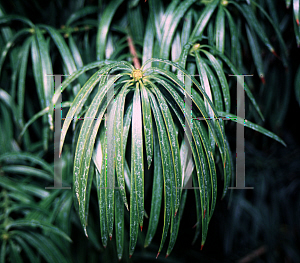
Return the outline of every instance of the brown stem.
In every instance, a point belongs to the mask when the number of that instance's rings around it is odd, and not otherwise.
[[[131,37],[129,36],[128,35],[127,39],[129,47],[130,52],[133,57],[133,62],[134,66],[136,69],[140,69],[141,67],[140,62],[137,55],[136,50]]]
[[[247,263],[252,261],[256,258],[260,256],[265,253],[267,249],[266,246],[262,246],[257,249],[253,251],[244,257],[239,260],[238,263]]]

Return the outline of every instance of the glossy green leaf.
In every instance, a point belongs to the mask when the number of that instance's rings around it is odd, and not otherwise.
[[[23,261],[18,252],[18,248],[17,247],[13,241],[9,239],[8,241],[9,241],[10,250],[11,254],[11,261],[14,263],[22,263]]]
[[[122,259],[124,242],[124,205],[121,194],[120,193],[118,189],[116,189],[115,192],[115,229],[116,239],[116,243],[118,258],[120,260]]]
[[[283,140],[273,133],[264,128],[259,125],[253,123],[245,119],[245,120],[233,114],[221,112],[219,112],[221,116],[223,116],[229,118],[234,121],[247,127],[259,132],[279,142],[283,145],[286,146],[285,142]]]
[[[58,228],[53,225],[46,222],[43,222],[35,220],[29,220],[31,221],[24,219],[19,219],[8,223],[5,228],[6,230],[10,230],[11,228],[24,227],[40,227],[41,229],[49,231],[53,233],[54,234],[58,235],[66,240],[70,242],[72,242],[72,240],[62,231]]]
[[[131,167],[131,174],[132,172],[134,177],[135,183],[136,195],[137,205],[137,209],[139,224],[142,230],[143,225],[144,211],[144,173],[143,150],[142,126],[142,109],[140,95],[140,88],[137,82],[134,95],[133,102],[132,126],[132,149],[133,167]]]
[[[299,9],[300,1],[298,0],[293,0],[293,6],[294,16],[298,27],[300,26],[299,17],[300,12]]]
[[[172,204],[174,204],[174,201],[172,197],[172,192],[171,175],[172,171],[171,169],[172,163],[170,153],[170,149],[168,137],[165,124],[158,104],[153,94],[148,92],[153,113],[156,125],[160,149],[160,153],[162,158],[163,176],[164,182],[164,225],[163,232],[159,249],[158,254],[160,253],[166,240],[167,234],[169,228],[171,215],[172,211]]]
[[[222,5],[220,5],[218,9],[217,15],[216,18],[216,26],[215,24],[216,30],[216,48],[222,53],[224,53],[225,47],[225,14],[224,9]]]
[[[1,73],[3,65],[4,62],[9,50],[13,45],[16,40],[23,35],[28,33],[31,31],[28,29],[23,29],[19,31],[6,43],[6,45],[2,51],[1,53],[0,62],[0,73]]]
[[[214,11],[219,3],[219,0],[213,0],[212,2],[208,3],[201,13],[201,14],[195,26],[189,39],[189,41],[194,42],[195,42],[196,39],[201,39],[204,30]]]
[[[98,31],[96,39],[96,45],[97,49],[96,50],[97,56],[97,60],[103,60],[105,57],[105,53],[107,38],[110,25],[113,17],[116,11],[123,1],[124,0],[112,0],[114,1],[110,1],[103,14],[102,14],[98,29]]]
[[[149,100],[147,92],[142,82],[140,82],[141,90],[142,111],[143,115],[143,119],[144,135],[146,147],[146,153],[148,166],[148,170],[150,167],[152,162],[153,150],[153,137],[152,118],[151,109]]]
[[[257,72],[261,79],[264,84],[265,82],[263,68],[263,62],[261,56],[260,48],[255,35],[253,31],[247,26],[246,27],[246,31],[248,39],[248,41],[252,55],[256,68]]]
[[[124,173],[124,155],[123,136],[123,119],[124,115],[125,99],[128,92],[126,89],[127,83],[122,89],[118,95],[118,97],[116,101],[116,108],[114,133],[115,149],[115,153],[116,171],[119,190],[119,194],[121,194],[124,204],[128,211],[128,204],[126,196],[125,188]]]
[[[196,0],[187,0],[183,2],[176,8],[175,12],[170,15],[165,22],[165,24],[163,32],[162,40],[160,52],[160,57],[166,59],[169,57],[169,54],[173,37],[176,29],[180,21],[187,10]]]
[[[95,142],[96,135],[100,125],[109,101],[104,101],[105,94],[108,90],[121,75],[119,74],[109,80],[107,84],[99,89],[90,106],[88,110],[85,115],[84,120],[80,132],[76,148],[74,163],[74,168],[73,172],[75,193],[79,203],[79,211],[82,225],[86,233],[85,210],[85,195],[87,184],[87,177],[89,170],[90,161],[92,156],[94,142]],[[99,106],[99,113],[96,120],[94,120],[96,116]]]
[[[29,50],[33,37],[29,37],[24,43],[22,47],[23,53],[22,51],[22,56],[21,61],[19,74],[18,91],[18,121],[21,127],[23,126],[23,116],[24,106],[25,86],[26,74],[27,68],[27,64],[28,60]]]
[[[163,175],[162,160],[160,152],[159,145],[158,136],[156,132],[154,132],[154,165],[153,180],[151,206],[150,216],[147,234],[146,235],[144,247],[147,247],[151,242],[156,232],[157,226],[159,221],[161,206],[162,197],[163,183]]]
[[[180,190],[182,186],[181,183],[182,180],[181,175],[181,166],[179,146],[175,127],[171,113],[168,108],[168,106],[160,91],[156,88],[154,88],[154,91],[157,98],[157,100],[160,105],[160,109],[165,123],[167,135],[169,140],[173,166],[173,171],[171,172],[171,176],[172,180],[175,184],[174,188],[175,196],[174,204],[172,204],[172,208],[174,213],[176,214],[179,208],[181,196],[181,190]]]
[[[20,245],[25,252],[27,257],[30,261],[30,262],[37,263],[38,261],[36,257],[36,256],[33,251],[24,240],[20,237],[16,235],[15,234],[12,238]]]
[[[95,6],[85,6],[84,8],[80,9],[72,14],[67,21],[66,24],[67,27],[71,25],[74,21],[81,19],[81,18],[86,16],[97,12],[98,11],[96,7],[95,9]]]

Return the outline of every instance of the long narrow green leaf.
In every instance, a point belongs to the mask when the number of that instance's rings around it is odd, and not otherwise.
[[[152,93],[148,92],[150,99],[151,106],[156,124],[159,143],[162,160],[163,173],[164,183],[164,225],[163,232],[159,249],[157,257],[161,251],[166,239],[170,223],[171,214],[172,210],[171,207],[174,201],[172,197],[171,172],[172,174],[171,167],[172,163],[171,160],[169,144],[166,128],[162,115],[160,111],[159,106],[155,99],[154,95]]]
[[[153,180],[151,206],[150,216],[147,234],[146,235],[144,247],[147,247],[151,242],[156,232],[157,226],[159,221],[161,206],[162,197],[163,183],[163,175],[162,160],[160,152],[159,145],[158,136],[156,132],[154,132],[154,165]]]
[[[299,10],[300,0],[293,0],[293,6],[294,16],[298,27],[300,26],[299,17],[300,12]]]
[[[93,157],[94,162],[97,168],[96,173],[96,180],[98,200],[99,206],[100,228],[102,244],[103,244],[104,248],[106,248],[108,239],[108,235],[106,215],[106,211],[105,190],[105,177],[106,169],[105,162],[106,158],[105,154],[106,150],[106,133],[103,124],[103,128],[100,128],[100,138],[96,148]]]
[[[108,91],[107,98],[106,128],[107,141],[106,154],[106,165],[105,186],[105,190],[106,212],[106,218],[107,222],[108,234],[111,241],[112,239],[114,220],[114,193],[116,184],[115,183],[115,147],[114,143],[115,137],[114,129],[115,123],[116,103],[112,104],[113,94],[114,90]],[[112,89],[112,85],[110,84],[108,89]],[[114,79],[110,79],[111,82]],[[109,95],[110,92],[111,98]]]
[[[187,10],[196,0],[186,0],[179,5],[176,10],[172,15],[168,17],[168,21],[165,22],[164,32],[162,38],[161,48],[160,51],[160,57],[166,59],[168,59],[170,51],[170,49],[173,37],[176,29],[181,19]]]
[[[265,30],[263,30],[254,13],[252,9],[252,7],[247,4],[239,4],[233,1],[229,1],[229,3],[235,5],[240,11],[244,16],[246,20],[250,27],[252,27],[260,38],[266,47],[273,53],[274,51],[274,49],[267,36],[265,33]]]
[[[6,15],[1,17],[0,18],[0,24],[9,22],[10,21],[15,20],[20,21],[26,24],[30,27],[33,28],[35,27],[33,23],[28,19],[24,17],[17,15]]]
[[[146,153],[148,166],[148,170],[150,167],[152,162],[153,150],[153,137],[152,118],[150,104],[147,92],[142,82],[140,82],[141,88],[141,93],[142,107],[143,117],[144,131],[144,135],[146,147]]]
[[[97,12],[98,11],[96,7],[95,9],[95,6],[86,6],[73,13],[72,14],[67,21],[66,24],[67,27],[71,25],[74,21],[79,20],[81,18],[86,16]]]
[[[226,37],[225,30],[225,14],[224,9],[222,5],[220,5],[217,13],[216,22],[216,48],[222,53],[224,53],[225,45],[225,35]]]
[[[18,249],[14,242],[10,239],[9,240],[10,251],[11,253],[10,252],[11,257],[10,255],[11,262],[16,263],[22,263],[23,261],[18,252]]]
[[[172,116],[167,104],[160,91],[156,88],[155,87],[154,91],[160,105],[160,109],[165,123],[167,135],[169,140],[172,159],[173,165],[173,170],[171,174],[172,179],[175,183],[175,198],[173,206],[172,204],[172,209],[173,209],[175,214],[176,214],[179,208],[181,196],[181,186],[182,188],[181,181],[182,181],[181,174],[181,166],[179,146],[176,132],[175,127]]]
[[[41,28],[45,28],[49,33],[57,47],[60,53],[63,60],[65,66],[66,66],[68,73],[68,74],[72,74],[75,70],[76,72],[76,66],[73,58],[71,54],[70,50],[67,45],[64,39],[58,31],[50,26],[42,25]]]
[[[124,158],[125,154],[123,142],[123,121],[124,115],[125,99],[128,92],[126,89],[126,84],[118,95],[118,99],[116,101],[117,106],[116,110],[115,119],[115,123],[114,134],[115,140],[116,170],[117,177],[120,194],[121,194],[124,204],[128,211],[128,204],[126,196],[125,188],[124,173]]]
[[[6,259],[6,251],[7,241],[4,239],[1,245],[0,261],[0,263],[4,263],[6,262],[5,257]]]
[[[141,8],[141,4],[138,4],[138,5],[134,7],[130,7],[130,3],[128,3],[128,7],[127,11],[128,17],[128,23],[130,35],[132,36],[134,42],[140,42],[143,40],[144,32],[144,21]]]
[[[151,16],[149,16],[146,26],[145,35],[143,45],[143,56],[142,63],[144,64],[148,59],[152,58],[153,54],[154,42],[154,31],[152,27],[151,18]],[[152,65],[147,65],[147,67],[150,67]]]
[[[212,2],[208,3],[201,13],[201,14],[195,26],[189,39],[190,42],[195,42],[196,39],[200,39],[202,38],[202,34],[206,26],[218,4],[219,4],[219,0],[213,0]]]
[[[139,219],[137,199],[137,191],[136,182],[135,169],[135,164],[138,165],[135,161],[135,157],[136,151],[134,147],[136,142],[132,131],[131,154],[131,166],[130,187],[130,226],[129,233],[130,231],[129,250],[129,257],[131,257],[134,251],[136,245],[138,233]],[[138,90],[138,85],[134,94],[136,101],[137,99],[137,94],[139,97]],[[134,115],[132,115],[132,120],[134,120]],[[137,104],[136,106],[133,108],[136,108]],[[134,109],[133,112],[134,114]]]
[[[156,34],[157,40],[158,38],[158,43],[161,43],[162,38],[161,25],[162,20],[163,16],[163,11],[162,2],[158,0],[149,0],[150,18],[152,23],[152,27]]]
[[[248,39],[248,41],[254,62],[257,72],[263,83],[265,83],[263,68],[263,64],[261,56],[260,48],[255,35],[253,31],[247,26],[246,27],[246,31]]]
[[[25,84],[27,68],[27,64],[28,60],[29,50],[33,37],[29,37],[24,43],[22,47],[23,53],[22,51],[22,56],[21,61],[19,74],[18,91],[18,120],[19,124],[22,128],[23,124],[24,126],[23,121],[24,99],[25,93]]]
[[[85,208],[85,195],[87,184],[87,177],[89,169],[90,161],[92,156],[93,148],[97,132],[101,123],[104,113],[107,107],[107,102],[103,102],[104,97],[107,91],[121,75],[119,74],[108,81],[104,87],[100,87],[89,108],[85,115],[83,123],[80,132],[76,148],[74,163],[74,185],[75,191],[79,204],[79,211],[82,225],[85,231],[86,235]],[[96,121],[94,120],[97,113],[99,106],[100,108],[99,113]]]
[[[203,177],[203,171],[204,173],[203,166],[199,163],[202,158],[199,151],[199,147],[200,139],[194,129],[190,129],[192,128],[188,122],[189,128],[192,134],[192,138],[191,139],[188,135],[187,138],[188,140],[192,150],[192,154],[193,154],[196,166],[198,180],[200,184],[201,191],[199,191],[201,203],[202,203],[201,209],[202,211],[202,218],[204,218],[206,203],[205,205],[206,200],[204,199],[205,193],[204,182],[200,183],[201,182],[200,173]],[[182,115],[180,115],[179,110],[173,103],[170,102],[168,103],[174,107],[173,109],[178,118],[180,123],[181,123],[182,127],[184,127],[184,122],[183,118],[184,110],[184,103],[183,98],[180,98],[178,92],[169,85],[164,81],[158,78],[156,80],[166,88],[170,93],[179,107],[181,112],[182,112]],[[208,224],[203,224],[202,239],[202,243],[200,244],[204,245],[205,239],[206,239],[207,229]],[[208,223],[207,219],[205,222]],[[201,162],[202,164],[205,162]]]
[[[58,235],[66,240],[70,242],[72,242],[72,240],[61,230],[53,225],[48,223],[44,221],[30,220],[31,221],[24,219],[19,219],[8,223],[5,228],[6,230],[10,230],[11,228],[22,227],[39,227],[43,229],[51,232],[54,234]]]
[[[188,42],[190,33],[192,28],[192,10],[189,10],[186,14],[184,18],[183,27],[181,35],[181,42],[182,48]]]
[[[201,49],[201,53],[202,51],[207,57],[211,63],[218,77],[221,84],[222,91],[223,93],[224,101],[226,112],[229,112],[231,103],[230,95],[228,83],[223,70],[222,69],[220,64],[214,56],[210,53],[203,49]]]
[[[12,236],[13,239],[22,247],[25,252],[27,257],[30,261],[30,262],[37,263],[38,261],[36,256],[33,251],[24,240],[20,237],[15,235],[16,236]]]
[[[219,112],[220,115],[226,117],[227,117],[236,122],[261,133],[279,142],[283,145],[286,146],[285,142],[283,140],[273,133],[264,128],[259,125],[253,123],[245,119],[245,120],[233,114],[223,112]]]
[[[230,13],[227,9],[228,8],[224,8],[224,10],[228,20],[231,37],[230,36],[231,44],[231,48],[230,52],[231,56],[231,60],[234,65],[237,65],[237,61],[238,53],[237,51],[239,42],[239,37],[235,23]]]
[[[222,59],[228,66],[233,74],[236,75],[240,75],[240,73],[227,57],[212,47],[204,45],[203,48],[205,47],[209,47],[215,50],[215,51]],[[244,85],[245,91],[248,97],[252,103],[254,107],[259,114],[263,121],[264,119],[264,118],[258,105],[251,91],[246,83],[245,82],[245,87]]]
[[[144,211],[144,172],[143,149],[142,126],[142,109],[140,97],[140,92],[139,83],[137,83],[134,95],[133,102],[132,128],[132,148],[133,166],[130,172],[134,174],[135,185],[136,191],[137,207],[137,211],[139,220],[139,224],[142,230],[143,225]]]
[[[106,44],[109,28],[113,17],[116,11],[120,5],[123,1],[124,0],[112,0],[114,1],[110,1],[103,14],[102,14],[98,29],[98,31],[96,41],[96,45],[97,49],[96,50],[97,56],[97,60],[104,60],[105,56]]]
[[[26,28],[19,31],[15,34],[13,36],[6,44],[5,48],[2,51],[0,59],[0,75],[1,73],[2,67],[9,50],[13,45],[19,37],[30,32],[30,31],[31,30]]]
[[[39,28],[35,28],[35,34],[37,41],[40,56],[41,66],[41,71],[43,82],[43,88],[45,96],[45,105],[46,107],[50,106],[52,96],[53,96],[54,92],[54,88],[53,77],[50,75],[53,75],[52,64],[49,53],[47,44]],[[51,112],[50,114],[51,108],[51,106],[49,112],[48,116],[48,120],[50,127],[51,131],[53,128],[53,118]]]
[[[119,261],[122,259],[124,242],[124,206],[123,202],[122,197],[118,189],[116,189],[115,192],[115,224],[116,242],[117,252]]]

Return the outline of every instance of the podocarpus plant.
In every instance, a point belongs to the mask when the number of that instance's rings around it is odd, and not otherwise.
[[[170,255],[176,240],[187,194],[186,183],[193,178],[197,218],[195,239],[201,234],[201,250],[207,237],[208,226],[214,211],[217,199],[217,177],[222,177],[224,181],[223,198],[227,191],[233,171],[232,156],[226,137],[224,121],[219,117],[225,117],[258,131],[284,144],[278,136],[255,124],[235,116],[235,103],[230,94],[236,87],[236,81],[228,81],[227,74],[240,75],[251,68],[244,62],[243,49],[244,42],[252,55],[251,65],[260,79],[265,84],[264,62],[261,54],[263,49],[282,59],[283,65],[287,64],[287,50],[278,25],[271,19],[272,3],[266,4],[262,1],[199,1],[193,0],[165,2],[154,0],[145,2],[116,0],[112,1],[99,1],[98,6],[86,6],[78,0],[78,10],[69,13],[69,18],[62,19],[63,26],[58,30],[58,25],[35,24],[27,18],[17,15],[6,15],[2,6],[0,24],[2,29],[0,66],[1,86],[1,101],[7,104],[14,118],[15,135],[5,129],[8,140],[2,141],[4,152],[17,151],[44,153],[48,151],[54,124],[53,112],[60,93],[54,95],[54,80],[49,75],[57,74],[66,75],[61,87],[63,98],[62,108],[69,108],[68,112],[63,111],[64,121],[61,133],[60,151],[62,155],[74,152],[73,180],[74,200],[85,235],[87,231],[90,195],[92,187],[96,187],[99,204],[100,228],[102,245],[106,247],[114,232],[118,257],[122,259],[124,243],[129,242],[129,257],[133,254],[136,245],[139,229],[143,229],[144,217],[150,212],[145,246],[149,245],[156,232],[163,198],[163,230],[158,255],[162,249],[170,230],[170,238],[166,254]],[[246,109],[254,109],[263,120],[263,115],[249,87],[246,83],[244,88],[250,103],[246,102]],[[151,210],[145,211],[145,185],[152,182]],[[124,238],[126,210],[129,210],[129,240]],[[279,43],[269,40],[269,26]],[[4,108],[1,122],[6,121],[10,113]],[[184,100],[192,100],[192,109],[189,113]],[[143,177],[147,169],[151,172],[151,179]],[[2,259],[11,250],[2,245],[4,253]],[[67,134],[71,123],[75,132]],[[297,5],[293,4],[297,21]],[[204,121],[197,121],[197,117],[203,117]],[[297,36],[299,27],[294,27]]]

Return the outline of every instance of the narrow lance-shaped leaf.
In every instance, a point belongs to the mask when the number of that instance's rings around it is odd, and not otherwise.
[[[131,168],[131,172],[134,173],[135,186],[136,190],[137,206],[137,211],[139,220],[139,224],[142,230],[143,225],[144,211],[144,172],[143,153],[143,149],[142,126],[142,112],[140,96],[140,92],[139,83],[136,83],[136,88],[134,93],[133,102],[132,128],[132,145],[133,167]]]
[[[224,53],[225,45],[225,14],[224,9],[222,5],[220,5],[217,13],[216,22],[216,48],[222,53]]]
[[[299,19],[299,11],[300,13],[299,8],[299,6],[300,0],[293,0],[293,6],[294,16],[298,27],[300,26]]]
[[[135,173],[135,160],[136,156],[135,143],[135,138],[133,138],[133,130],[132,132],[132,136],[131,155],[131,166],[130,187],[130,226],[129,233],[130,231],[129,250],[129,257],[131,257],[134,251],[136,245],[138,233],[139,220],[137,198],[137,191]],[[137,86],[134,95],[136,100],[136,94],[138,91],[138,83],[136,83]],[[134,115],[132,115],[132,120],[134,119]],[[133,108],[133,112],[134,114],[134,110]]]
[[[124,242],[124,206],[121,194],[120,195],[119,189],[116,189],[115,192],[115,226],[116,242],[117,252],[119,261],[122,259]]]
[[[173,37],[176,29],[181,19],[187,10],[196,0],[186,0],[179,5],[176,10],[172,15],[168,17],[168,21],[165,21],[165,25],[163,33],[162,42],[160,52],[160,57],[163,58],[167,59],[169,56],[170,49]]]
[[[115,66],[122,65],[126,65],[126,63],[122,62],[118,62],[120,63],[113,63],[104,67],[96,72],[85,84],[81,89],[75,98],[68,112],[62,128],[60,147],[60,155],[61,153],[66,134],[75,114],[80,111],[80,110],[95,86],[103,76],[104,72],[109,72],[109,70]],[[62,89],[66,87],[69,83],[70,83],[69,78],[62,83]],[[77,74],[74,73],[71,77],[70,75],[71,81],[75,79],[75,78],[79,76],[79,73]],[[78,72],[82,73],[82,70]],[[97,65],[94,64],[93,67]]]
[[[157,256],[158,256],[162,249],[166,239],[170,223],[171,213],[172,211],[171,206],[174,200],[172,200],[171,169],[171,160],[169,142],[167,134],[165,125],[160,111],[159,106],[155,99],[154,95],[152,93],[148,92],[150,98],[151,106],[156,124],[159,143],[162,160],[163,173],[164,183],[164,225],[162,237],[161,242]],[[152,82],[146,82],[150,84]]]
[[[150,167],[152,162],[153,150],[153,134],[152,121],[152,117],[149,99],[148,96],[146,89],[142,82],[140,80],[141,91],[142,109],[143,117],[144,135],[146,147],[146,153],[148,166],[148,170]]]
[[[25,42],[23,45],[22,50],[23,50],[22,55],[20,69],[19,73],[18,92],[18,120],[19,124],[22,128],[23,124],[24,126],[23,121],[24,99],[25,91],[25,84],[26,76],[27,66],[29,51],[30,46],[33,39],[33,37],[29,37]]]
[[[105,57],[106,44],[109,28],[113,17],[117,9],[123,1],[124,0],[112,0],[114,1],[110,1],[103,14],[102,14],[98,29],[96,41],[97,50],[96,48],[97,56],[97,60],[103,60]]]
[[[160,91],[156,88],[154,88],[155,94],[157,98],[160,105],[161,112],[165,123],[167,135],[169,140],[172,159],[173,167],[171,174],[172,181],[174,181],[175,185],[174,189],[175,197],[174,203],[172,207],[174,214],[176,214],[179,208],[181,196],[181,186],[182,188],[181,181],[182,181],[181,176],[181,166],[179,146],[176,132],[175,127],[171,113],[168,108],[168,106]]]
[[[154,45],[154,31],[152,27],[151,16],[149,16],[146,26],[145,34],[143,46],[143,56],[142,63],[144,64],[148,59],[152,58],[153,51]],[[150,67],[152,65],[147,65],[147,67]]]
[[[219,112],[221,116],[227,117],[236,122],[261,133],[279,142],[283,145],[286,146],[285,142],[283,140],[273,133],[264,128],[259,125],[253,123],[245,119],[245,120],[233,114],[223,112]]]
[[[157,226],[159,221],[161,205],[162,198],[163,182],[163,175],[162,160],[160,152],[159,145],[158,136],[156,131],[155,129],[154,136],[154,165],[153,180],[151,206],[150,216],[147,234],[146,235],[144,247],[147,247],[151,242],[156,232]]]
[[[39,28],[35,28],[37,42],[40,55],[41,66],[42,72],[43,86],[46,102],[45,107],[50,106],[51,100],[52,97],[54,93],[54,89],[53,76],[52,64],[49,53],[47,44]],[[50,129],[53,129],[53,122],[52,115],[49,110],[48,118]]]
[[[85,231],[86,236],[87,235],[86,231],[85,212],[85,199],[86,195],[85,195],[87,184],[87,175],[88,175],[91,157],[96,136],[98,130],[108,103],[104,98],[107,91],[113,84],[122,75],[118,74],[109,80],[104,87],[100,87],[89,108],[85,116],[80,132],[76,148],[74,163],[74,170],[73,172],[75,193],[79,202],[79,213],[82,225]],[[96,120],[94,120],[97,113],[99,107],[100,107],[98,116]]]
[[[194,42],[196,38],[197,39],[200,39],[204,30],[214,11],[219,3],[219,0],[213,0],[212,2],[208,3],[201,13],[201,14],[194,28],[190,37],[189,41]]]
[[[124,174],[124,160],[125,152],[123,140],[124,140],[123,133],[123,124],[125,101],[126,96],[128,92],[126,89],[127,84],[125,84],[125,85],[122,89],[116,100],[116,105],[115,124],[114,131],[115,153],[116,171],[119,189],[119,194],[120,194],[127,209],[128,211],[128,205],[126,197],[125,187]]]
[[[108,239],[108,234],[106,217],[106,213],[105,190],[105,177],[106,171],[105,162],[106,158],[105,154],[106,150],[106,134],[104,124],[100,130],[100,136],[99,141],[96,147],[93,157],[94,162],[97,168],[96,173],[96,183],[98,199],[99,207],[100,229],[102,243],[104,247],[105,248],[106,248]]]
[[[255,35],[253,31],[247,26],[246,27],[246,31],[250,47],[250,48],[256,69],[258,74],[261,79],[262,83],[265,84],[265,80],[263,70],[263,62],[261,56],[260,48]]]

